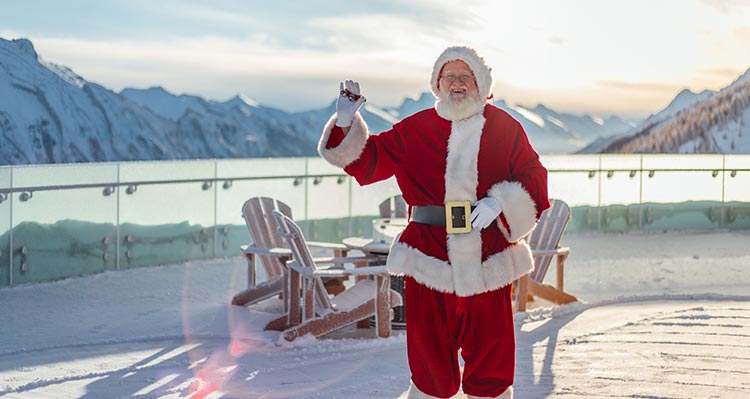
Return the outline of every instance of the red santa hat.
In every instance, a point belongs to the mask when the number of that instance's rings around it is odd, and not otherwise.
[[[465,46],[449,47],[439,56],[434,65],[430,84],[432,91],[436,98],[439,98],[438,82],[443,66],[450,61],[461,60],[468,64],[474,74],[478,88],[478,93],[485,98],[490,98],[493,81],[491,74],[491,68],[486,64],[484,59],[472,48]]]

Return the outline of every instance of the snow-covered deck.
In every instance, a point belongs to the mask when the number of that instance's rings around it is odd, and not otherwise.
[[[261,327],[278,305],[273,299],[246,310],[225,305],[243,285],[244,261],[236,258],[115,272],[49,283],[0,289],[0,397],[19,398],[223,397],[228,398],[399,398],[408,385],[409,375],[402,332],[387,339],[373,339],[374,331],[350,328],[320,340],[303,340],[292,347],[274,347],[276,332],[262,332]],[[564,244],[573,248],[566,272],[566,288],[584,301],[556,308],[540,307],[516,316],[517,352],[516,398],[584,398],[638,397],[643,398],[750,398],[750,250],[750,231],[734,232],[679,232],[565,236]]]

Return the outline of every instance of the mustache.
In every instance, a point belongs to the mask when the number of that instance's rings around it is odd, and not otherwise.
[[[478,93],[473,93],[469,92],[468,88],[454,87],[439,91],[441,92],[439,97],[441,101],[447,101],[452,103],[455,102],[462,102],[468,100],[481,101],[480,97],[479,97]],[[454,100],[451,94],[453,94],[453,90],[461,90],[464,92],[465,96],[463,100]]]
[[[442,89],[440,90],[448,93],[449,93],[453,90],[463,90],[468,91],[468,86],[464,85],[459,86],[453,85],[453,86]]]

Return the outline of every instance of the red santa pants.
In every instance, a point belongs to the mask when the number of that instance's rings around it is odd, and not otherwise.
[[[513,383],[515,366],[515,341],[510,286],[469,297],[463,297],[430,289],[406,275],[405,280],[405,299],[408,361],[412,375],[412,381],[421,392],[440,398],[454,397],[462,383],[464,392],[468,395],[493,398],[499,396]],[[463,380],[460,374],[458,355],[459,348],[464,361]]]

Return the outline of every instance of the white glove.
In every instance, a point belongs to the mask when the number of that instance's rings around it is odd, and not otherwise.
[[[498,217],[502,210],[501,204],[495,199],[491,197],[485,197],[475,202],[475,208],[470,215],[470,220],[474,229],[483,229],[487,227]]]
[[[355,114],[366,100],[365,97],[360,94],[360,88],[359,83],[351,80],[347,80],[340,83],[340,90],[336,105],[337,119],[335,125],[341,127],[347,127],[351,126]]]

